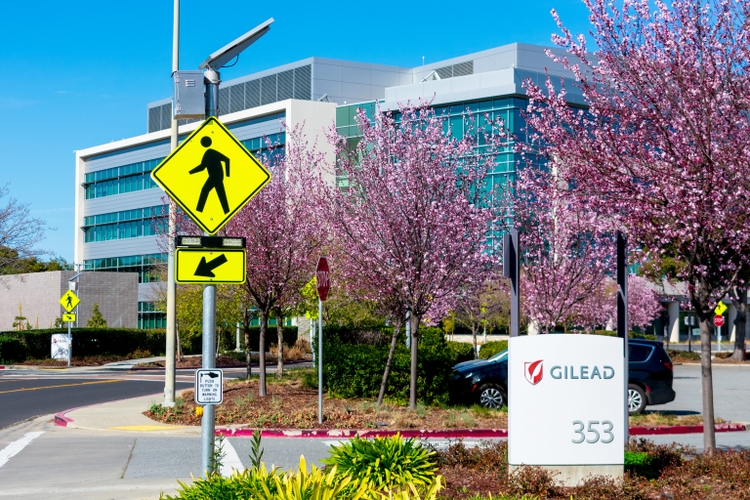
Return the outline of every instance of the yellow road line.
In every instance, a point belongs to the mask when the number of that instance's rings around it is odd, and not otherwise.
[[[107,383],[122,382],[122,380],[103,380],[101,381],[84,382],[75,384],[65,384],[46,386],[26,388],[16,389],[12,390],[0,391],[0,394],[12,393],[19,392],[30,391],[68,387]]]
[[[0,383],[8,383],[20,381],[35,380],[39,380],[38,376],[34,378],[19,378],[4,380],[0,379]]]

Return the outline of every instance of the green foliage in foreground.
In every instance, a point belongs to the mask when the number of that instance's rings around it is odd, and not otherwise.
[[[388,437],[377,437],[373,439],[366,439],[355,437],[339,446],[332,447],[330,457],[321,461],[328,466],[337,468],[341,474],[347,475],[377,490],[389,490],[408,487],[409,483],[419,488],[428,486],[435,480],[436,464],[434,458],[435,452],[427,450],[419,441],[412,438],[404,439],[399,435]]]
[[[246,499],[273,500],[434,500],[444,485],[443,477],[435,475],[436,464],[432,459],[433,453],[422,447],[421,443],[412,439],[404,440],[399,436],[381,438],[371,441],[357,438],[351,443],[333,447],[325,469],[321,470],[314,466],[308,471],[305,459],[301,456],[298,470],[283,472],[278,469],[268,470],[260,460],[260,434],[253,434],[252,468],[233,473],[231,477],[223,477],[218,474],[210,474],[207,479],[198,478],[190,485],[180,482],[180,490],[176,496],[160,495],[163,500]]]
[[[277,469],[268,470],[263,463],[259,468],[246,469],[227,478],[214,474],[205,479],[196,478],[191,486],[179,481],[180,490],[176,496],[160,495],[163,500],[242,500],[246,499],[269,500],[382,500],[435,500],[439,491],[443,486],[443,479],[438,475],[421,492],[409,482],[398,489],[382,491],[374,487],[367,481],[359,481],[350,476],[339,473],[335,466],[329,470],[323,471],[314,466],[308,471],[305,459],[301,456],[299,468],[295,471],[281,472]]]

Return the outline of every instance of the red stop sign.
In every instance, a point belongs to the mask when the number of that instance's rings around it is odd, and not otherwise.
[[[714,324],[716,327],[720,327],[724,325],[724,317],[721,315],[715,315],[713,320]]]
[[[320,257],[317,265],[316,274],[317,289],[319,297],[321,301],[326,301],[330,288],[330,272],[326,257]]]

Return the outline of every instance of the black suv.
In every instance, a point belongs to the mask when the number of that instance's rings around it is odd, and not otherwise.
[[[663,404],[674,400],[676,394],[672,388],[673,376],[673,365],[661,342],[639,339],[629,339],[629,366],[628,409],[631,414],[641,413],[647,405]],[[495,355],[488,359],[463,362],[454,366],[450,386],[451,403],[464,404],[478,404],[490,408],[499,408],[507,404],[507,382],[508,350]]]

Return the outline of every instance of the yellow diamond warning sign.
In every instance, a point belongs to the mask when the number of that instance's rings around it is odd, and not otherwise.
[[[210,117],[152,171],[151,176],[184,211],[207,233],[215,234],[256,194],[271,180],[271,174],[235,137],[216,117]]]
[[[59,302],[62,306],[68,313],[72,312],[75,308],[80,302],[80,299],[72,291],[68,290],[61,298]]]

